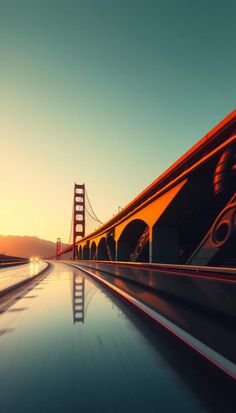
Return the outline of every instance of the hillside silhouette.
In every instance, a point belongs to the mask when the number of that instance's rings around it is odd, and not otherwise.
[[[42,258],[49,257],[55,255],[56,247],[56,243],[35,237],[29,236],[18,236],[10,235],[6,236],[0,235],[0,254],[5,254],[11,256],[26,257],[37,256]],[[69,245],[65,244],[62,244],[62,248],[65,248]],[[68,253],[67,256],[62,258],[68,258]]]

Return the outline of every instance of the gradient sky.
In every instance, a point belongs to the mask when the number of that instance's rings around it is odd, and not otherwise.
[[[100,219],[104,221],[111,217],[120,206],[124,206],[234,108],[236,84],[236,43],[235,26],[236,0],[144,0],[0,0],[0,115],[1,159],[0,163],[1,181],[0,234],[34,235],[54,241],[58,235],[66,242],[69,236],[74,182],[85,183],[93,206]]]

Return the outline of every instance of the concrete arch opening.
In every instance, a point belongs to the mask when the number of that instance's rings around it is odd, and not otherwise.
[[[89,246],[85,245],[83,248],[83,260],[89,260],[90,258],[90,253]]]
[[[137,219],[132,221],[126,226],[121,235],[118,241],[117,252],[117,261],[130,261],[149,262],[149,227],[146,222],[142,220]]]
[[[80,245],[78,249],[78,259],[81,260],[82,258],[82,246]]]
[[[116,242],[113,236],[114,235],[108,235],[107,240],[107,251],[109,256],[109,260],[114,261],[116,260]]]
[[[97,259],[100,260],[109,260],[109,258],[106,243],[106,239],[104,236],[100,241],[98,245],[97,254]]]
[[[91,246],[91,258],[92,260],[96,260],[97,256],[97,247],[95,242],[93,242]]]

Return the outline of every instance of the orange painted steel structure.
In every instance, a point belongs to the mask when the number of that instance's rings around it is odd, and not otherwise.
[[[61,257],[62,248],[61,247],[61,238],[57,238],[56,247],[56,258],[58,261]]]
[[[75,242],[78,259],[89,259],[121,261],[133,261],[135,256],[136,261],[176,263],[186,264],[193,255],[235,193],[236,188],[235,184],[236,122],[236,110],[234,110],[187,152],[131,202],[110,220],[92,233]],[[208,263],[202,261],[202,266]],[[209,264],[217,265],[214,261]],[[222,165],[222,159],[226,161]]]
[[[119,211],[114,217],[93,233],[93,235],[98,234],[120,221],[130,213],[139,208],[147,201],[150,201],[153,197],[157,198],[162,192],[172,187],[183,179],[187,177],[192,170],[206,161],[217,152],[225,148],[236,141],[235,132],[236,134],[236,109],[235,109],[217,125],[210,131],[196,144],[182,156],[170,167],[124,208]],[[235,133],[225,141],[225,133],[230,127]],[[91,234],[85,238],[89,239],[92,234]]]
[[[74,188],[74,196],[73,217],[73,258],[74,260],[77,256],[77,250],[76,245],[77,237],[84,237],[85,235],[85,186],[84,184],[80,185],[75,183]]]

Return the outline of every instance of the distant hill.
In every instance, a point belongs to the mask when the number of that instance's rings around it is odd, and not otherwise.
[[[55,255],[56,248],[56,244],[50,241],[40,239],[36,237],[26,236],[15,236],[11,235],[7,236],[0,235],[0,254],[4,254],[12,256],[25,257],[37,256],[42,258],[45,257],[49,257]],[[66,244],[62,244],[63,249],[69,246]]]

